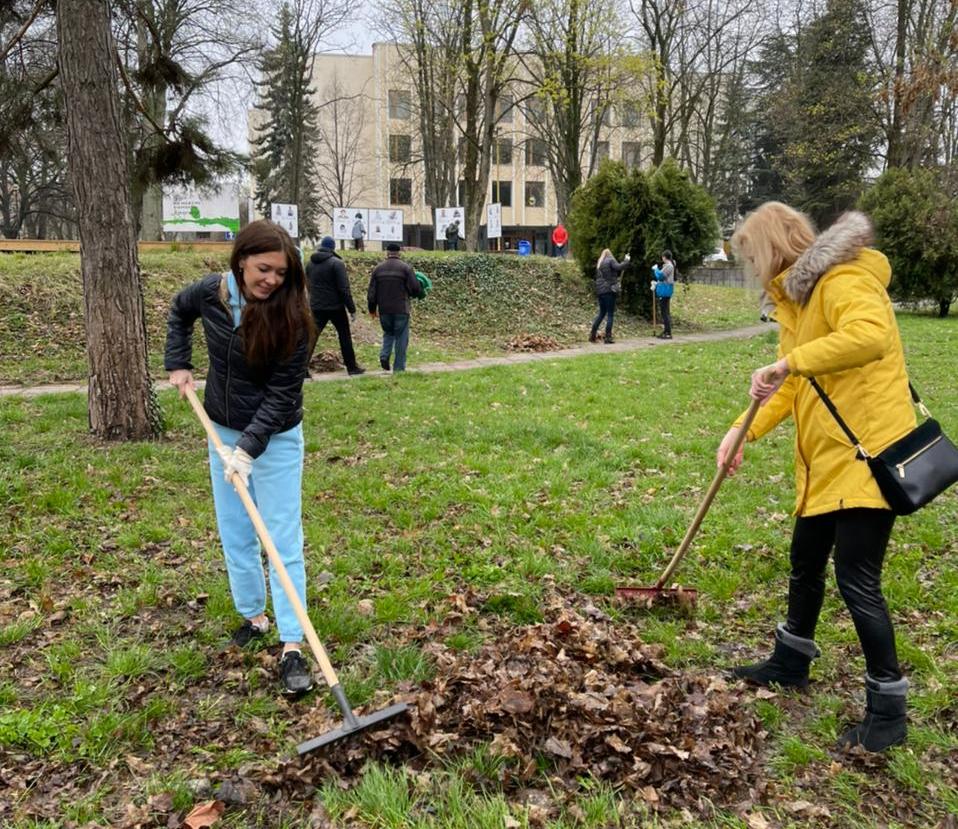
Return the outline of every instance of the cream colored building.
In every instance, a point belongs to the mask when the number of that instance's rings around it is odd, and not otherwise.
[[[374,44],[371,56],[320,54],[316,59],[313,81],[320,112],[321,133],[325,136],[317,162],[320,178],[344,182],[338,192],[346,194],[342,206],[337,196],[324,193],[323,208],[329,211],[338,206],[403,209],[404,245],[433,249],[444,245],[435,243],[434,208],[453,205],[426,205],[421,162],[410,161],[420,156],[417,118],[412,84],[407,81],[394,43]],[[500,107],[504,112],[498,131],[499,140],[491,164],[487,201],[502,203],[503,249],[514,249],[521,238],[530,241],[536,253],[551,253],[551,232],[557,221],[555,191],[540,142],[531,135],[524,107],[510,106],[507,99]],[[652,155],[647,122],[635,106],[615,106],[600,134],[599,155],[625,161],[630,166],[645,166]],[[484,226],[479,239],[486,239]],[[374,249],[379,243],[366,243]]]

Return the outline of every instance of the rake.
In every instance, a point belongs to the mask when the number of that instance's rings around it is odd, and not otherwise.
[[[718,470],[690,526],[668,565],[654,585],[637,587],[621,586],[615,588],[615,594],[617,598],[628,601],[637,600],[651,606],[653,604],[677,604],[684,607],[694,607],[697,600],[697,590],[690,588],[665,586],[687,553],[722,483],[727,476],[730,465],[743,443],[754,418],[761,404],[759,400],[753,400],[740,427],[735,441],[726,457],[726,461]]]

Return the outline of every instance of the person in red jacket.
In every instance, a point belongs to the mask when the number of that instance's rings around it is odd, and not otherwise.
[[[554,229],[552,235],[552,240],[554,247],[554,255],[558,257],[564,257],[565,253],[565,249],[568,242],[568,233],[564,225],[560,223]]]

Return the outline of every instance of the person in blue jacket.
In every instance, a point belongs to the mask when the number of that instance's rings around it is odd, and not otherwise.
[[[662,266],[653,265],[652,270],[655,280],[653,284],[663,324],[663,331],[655,336],[664,339],[672,339],[670,304],[674,290],[675,274],[674,261],[670,249],[662,252]]]
[[[197,319],[202,326],[210,359],[203,405],[224,445],[219,453],[210,441],[209,460],[215,510],[234,606],[243,621],[233,634],[232,642],[241,647],[266,634],[270,625],[266,612],[266,584],[257,534],[230,479],[238,472],[257,506],[304,608],[306,603],[301,484],[304,458],[303,417],[303,385],[314,334],[302,259],[285,229],[271,221],[263,220],[250,223],[237,234],[230,260],[230,272],[211,274],[183,289],[174,299],[170,310],[164,363],[171,383],[184,395],[187,387],[193,388],[192,335]],[[279,669],[285,694],[293,696],[307,692],[314,685],[311,672],[302,652],[303,630],[271,565],[269,579],[279,637],[284,645]]]

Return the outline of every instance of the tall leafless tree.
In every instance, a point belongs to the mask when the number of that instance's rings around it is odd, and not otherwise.
[[[334,207],[361,204],[367,193],[367,173],[372,160],[364,141],[363,131],[366,121],[367,100],[362,89],[352,94],[338,74],[334,74],[320,91],[321,104],[318,115],[318,135],[317,182],[322,210],[331,218]]]
[[[626,54],[621,46],[623,28],[613,0],[544,0],[530,6],[522,53],[523,72],[519,83],[528,90],[526,109],[529,136],[543,142],[548,167],[555,187],[559,221],[565,220],[572,194],[597,166],[599,137],[612,103],[631,104],[634,96],[634,83],[643,65],[641,59]]]
[[[867,21],[872,45],[873,59],[881,78],[882,89],[879,98],[878,114],[887,147],[886,162],[888,167],[910,167],[939,164],[949,159],[956,140],[953,115],[958,91],[958,0],[871,0],[867,7]]]
[[[59,40],[59,69],[66,105],[69,168],[78,212],[89,379],[89,425],[94,435],[104,440],[129,440],[155,438],[160,433],[160,418],[148,370],[145,316],[130,198],[126,150],[121,127],[109,6],[99,0],[59,0],[57,7],[57,29]]]
[[[413,93],[410,97],[411,114],[418,124],[417,149],[412,161],[421,163],[425,204],[433,208],[453,205],[457,199],[458,169],[457,141],[460,136],[456,120],[463,32],[462,22],[465,6],[453,0],[384,0],[379,6],[381,29],[385,35],[396,43],[396,80],[400,88],[408,85]]]

